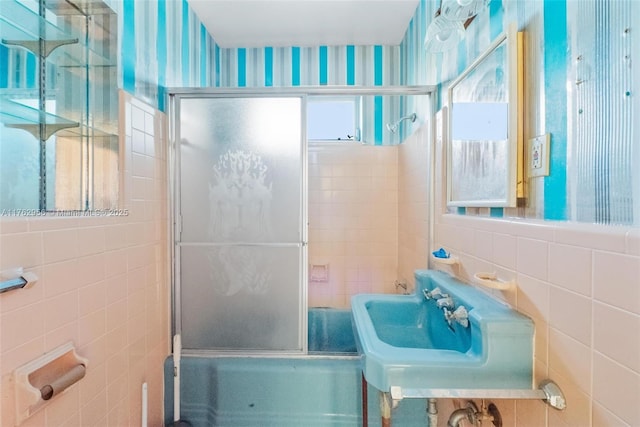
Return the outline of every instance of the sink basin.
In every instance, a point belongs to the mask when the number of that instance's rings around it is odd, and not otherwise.
[[[393,387],[420,389],[532,389],[533,343],[534,326],[531,320],[478,289],[457,280],[446,273],[433,270],[419,270],[415,273],[416,289],[413,295],[361,294],[352,297],[352,317],[357,346],[363,362],[363,373],[368,383],[385,393]],[[468,313],[468,327],[453,320],[450,325],[444,317],[444,311],[437,307],[436,299],[427,300],[423,295],[424,290],[431,291],[437,287],[452,298],[454,305],[451,311],[463,304]]]
[[[449,350],[464,353],[470,349],[471,337],[469,328],[464,328],[452,325],[454,331],[442,329],[447,327],[442,311],[434,309],[417,298],[395,297],[393,301],[387,298],[381,299],[375,298],[382,295],[377,295],[372,299],[364,303],[368,316],[376,321],[372,323],[377,338],[382,342],[394,347],[409,349],[411,348]]]

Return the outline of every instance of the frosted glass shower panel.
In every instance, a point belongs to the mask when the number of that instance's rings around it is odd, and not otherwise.
[[[303,240],[303,203],[304,167],[302,101],[300,97],[205,97],[184,97],[179,100],[177,138],[179,142],[178,163],[178,196],[176,262],[178,266],[179,328],[184,349],[220,352],[277,353],[298,353],[304,350],[305,289],[302,271],[306,261],[306,250]]]
[[[180,143],[182,227],[181,241],[242,243],[301,242],[301,193],[302,160],[301,97],[256,98],[182,98],[180,106]]]
[[[300,281],[301,247],[272,247],[241,245],[205,246],[183,246],[181,252],[182,342],[185,349],[249,351],[302,351],[302,338],[300,334],[300,308],[301,292]]]

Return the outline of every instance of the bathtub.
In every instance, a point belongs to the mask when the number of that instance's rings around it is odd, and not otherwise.
[[[181,418],[190,422],[193,427],[269,427],[324,427],[343,426],[360,427],[362,423],[361,367],[352,330],[350,310],[311,308],[309,312],[309,355],[293,357],[227,357],[183,356],[181,364]],[[404,426],[427,426],[424,402],[404,400],[394,414],[394,421]],[[173,422],[173,362],[170,356],[165,363],[165,425],[170,426]],[[376,390],[368,387],[368,414],[370,426],[380,425]]]
[[[351,311],[346,309],[320,308],[310,308],[308,312],[308,353],[313,354],[357,355],[357,350],[351,320]]]
[[[182,382],[181,391],[181,418],[189,421],[193,427],[234,426],[356,426],[361,418],[360,367],[352,327],[350,310],[323,308],[310,308],[308,314],[308,348],[310,356],[290,357],[183,357],[181,365]],[[165,419],[168,426],[173,417],[172,357],[165,362]]]

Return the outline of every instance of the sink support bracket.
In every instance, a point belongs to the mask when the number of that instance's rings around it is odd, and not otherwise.
[[[430,389],[404,388],[397,386],[390,387],[390,394],[394,408],[400,400],[407,398],[417,398],[428,399],[432,398],[477,399],[481,398],[488,399],[540,399],[553,408],[559,410],[564,410],[566,407],[566,399],[561,389],[554,381],[547,379],[539,383],[539,388],[530,390],[526,389]]]

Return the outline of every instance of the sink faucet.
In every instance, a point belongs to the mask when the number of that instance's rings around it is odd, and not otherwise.
[[[423,290],[423,294],[426,300],[442,298],[443,297],[447,297],[448,295],[447,294],[443,294],[440,288],[436,287],[431,291],[429,291],[425,289]]]
[[[449,308],[444,307],[444,317],[450,326],[454,320],[465,328],[469,326],[468,313],[465,307],[461,305],[457,307],[454,311],[449,310]]]
[[[439,298],[436,302],[438,308],[444,309],[449,308],[453,308],[454,304],[453,299],[449,296],[445,294],[443,294],[441,298]]]

